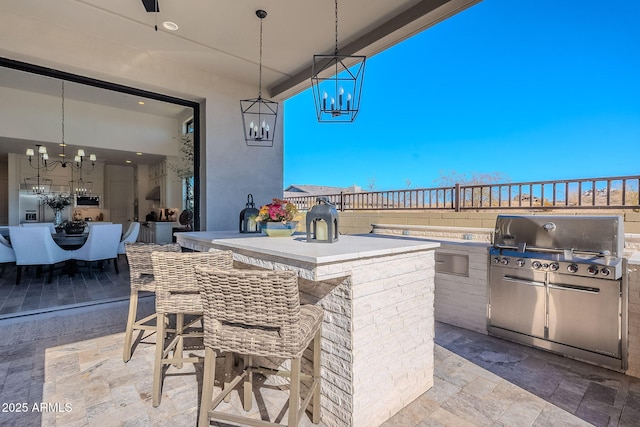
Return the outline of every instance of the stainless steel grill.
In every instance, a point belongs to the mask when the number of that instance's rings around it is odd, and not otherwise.
[[[488,328],[490,334],[499,336],[619,370],[625,369],[626,329],[626,291],[625,262],[623,258],[624,238],[623,221],[621,216],[559,216],[537,215],[499,215],[496,222],[494,240],[489,253],[489,295]]]

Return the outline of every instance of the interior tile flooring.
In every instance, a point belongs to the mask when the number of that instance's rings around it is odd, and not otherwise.
[[[7,265],[6,270],[0,278],[0,319],[20,315],[56,309],[62,306],[75,306],[100,302],[128,299],[130,294],[129,279],[129,272],[125,257],[121,256],[118,263],[119,274],[115,273],[113,262],[105,263],[103,271],[98,270],[96,263],[93,263],[90,275],[88,267],[81,265],[76,274],[72,277],[64,273],[63,269],[59,267],[55,270],[52,283],[47,283],[47,271],[45,267],[40,275],[35,267],[23,268],[22,276],[20,285],[15,285],[17,270],[14,265]]]
[[[187,365],[179,371],[171,367],[164,383],[162,402],[157,409],[151,406],[154,336],[147,336],[139,343],[130,362],[122,363],[123,332],[128,304],[126,300],[28,316],[0,319],[3,338],[0,349],[0,426],[195,426],[202,375],[201,365]],[[408,426],[640,426],[640,380],[615,372],[524,346],[441,323],[436,323],[435,382],[434,386],[385,423],[383,427]],[[282,419],[287,394],[274,385],[262,388],[254,409],[264,415],[267,408],[271,408],[270,418]],[[141,311],[153,311],[153,297],[141,298]],[[96,274],[95,281],[109,280],[101,285],[109,286],[111,276]],[[307,417],[303,417],[303,427],[312,425]],[[241,411],[237,407],[229,406],[230,411]]]

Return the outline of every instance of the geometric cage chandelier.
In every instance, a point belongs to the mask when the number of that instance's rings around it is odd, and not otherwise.
[[[277,102],[262,98],[261,84],[262,76],[262,21],[267,16],[267,12],[263,10],[256,10],[256,15],[260,20],[259,64],[259,84],[258,97],[253,99],[240,100],[245,141],[247,146],[253,146],[272,147],[275,131],[277,118],[278,106]]]
[[[318,122],[353,122],[359,111],[366,57],[357,55],[340,55],[338,47],[338,1],[335,0],[335,49],[333,55],[314,55],[313,60],[311,81]]]

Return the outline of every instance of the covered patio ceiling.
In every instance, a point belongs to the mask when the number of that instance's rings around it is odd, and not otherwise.
[[[107,40],[139,51],[141,56],[151,56],[215,74],[249,84],[257,84],[259,56],[259,21],[255,14],[258,9],[265,9],[269,14],[263,23],[263,89],[274,99],[285,99],[309,87],[313,54],[333,54],[335,41],[335,3],[331,0],[314,1],[282,0],[266,2],[262,0],[158,0],[159,13],[147,12],[141,0],[59,0],[53,1],[31,0],[3,0],[0,6],[0,22],[17,18],[35,23],[33,31],[38,31],[38,21],[90,38]],[[479,2],[480,0],[344,0],[339,3],[339,45],[341,53],[371,56]],[[4,34],[1,49],[11,50],[11,34]],[[180,27],[175,31],[169,31],[161,25],[166,21],[171,21]],[[158,31],[153,30],[157,21]]]

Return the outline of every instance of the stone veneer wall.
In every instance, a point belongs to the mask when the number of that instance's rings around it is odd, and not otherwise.
[[[629,337],[628,352],[629,356],[628,363],[627,375],[636,377],[640,377],[640,256],[636,253],[629,261],[628,267],[629,271],[628,280],[628,333]]]
[[[465,255],[469,257],[469,264],[468,277],[440,272],[436,272],[435,281],[437,285],[435,289],[435,320],[481,333],[487,334],[487,276],[488,272],[487,259],[488,244],[478,243],[474,244],[470,243],[461,244],[457,243],[449,243],[443,241],[440,248],[436,249],[436,254],[454,254]]]
[[[354,415],[353,426],[378,426],[433,386],[434,352],[434,250],[368,259],[357,262],[358,271],[354,271],[352,284],[354,319],[353,329],[354,367],[354,394],[362,396],[367,394],[367,399],[354,402]],[[375,413],[379,414],[377,419],[371,416]]]
[[[309,268],[308,264],[289,261],[283,265],[277,257],[262,256],[259,260],[238,252],[233,257],[240,263],[273,270],[290,269],[297,271],[300,277],[301,302],[319,304],[325,309],[322,339],[323,356],[322,365],[322,422],[328,427],[361,426],[376,426],[381,424],[433,386],[435,324],[433,315],[434,305],[434,250],[373,257],[322,265],[315,270]]]

